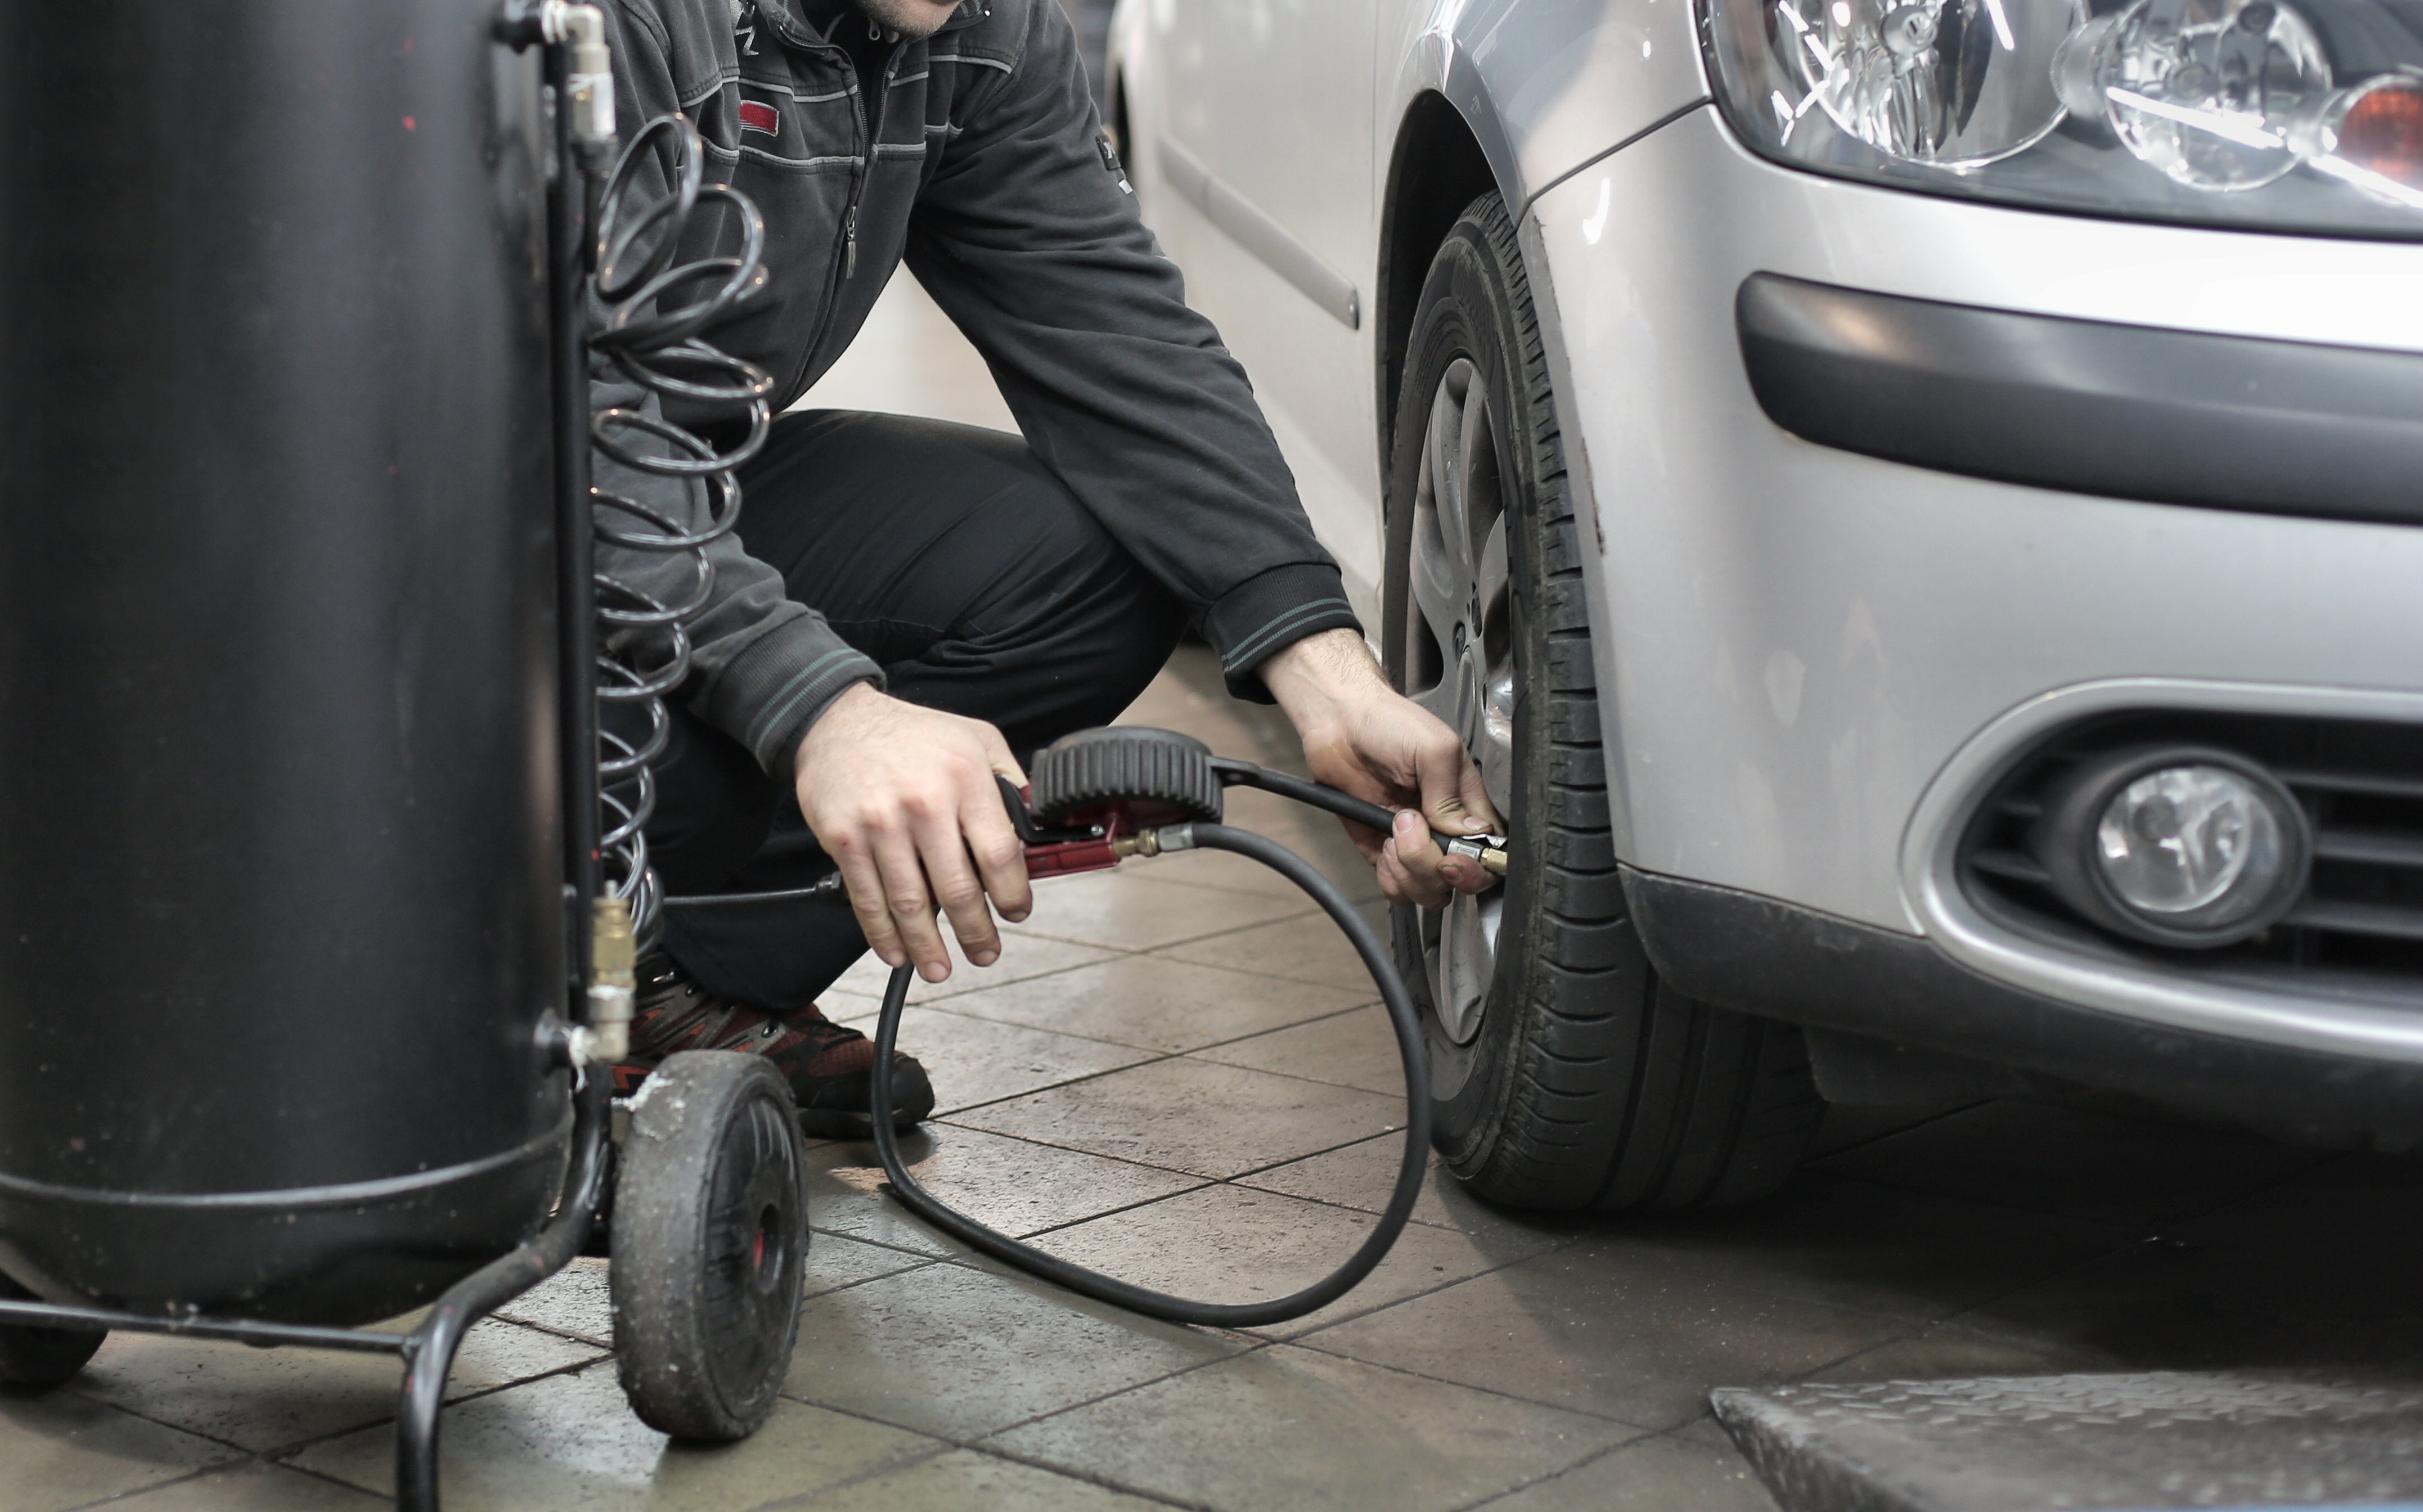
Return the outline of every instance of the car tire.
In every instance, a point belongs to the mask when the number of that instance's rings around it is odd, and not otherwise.
[[[1438,911],[1394,909],[1396,953],[1428,1028],[1436,1144],[1449,1167],[1483,1199],[1511,1206],[1568,1210],[1677,1207],[1738,1202],[1768,1193],[1789,1177],[1822,1110],[1797,1027],[1707,1006],[1658,981],[1630,920],[1614,854],[1579,533],[1569,496],[1548,367],[1512,221],[1495,193],[1475,200],[1447,234],[1423,285],[1408,341],[1391,458],[1383,622],[1384,656],[1398,686],[1453,725],[1474,753],[1514,839],[1505,887]]]

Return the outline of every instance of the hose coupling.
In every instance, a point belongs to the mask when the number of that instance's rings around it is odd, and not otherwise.
[[[1510,863],[1507,836],[1481,835],[1455,839],[1448,842],[1444,848],[1448,854],[1465,857],[1474,860],[1491,875],[1502,878],[1507,874]]]
[[[1115,839],[1111,845],[1113,855],[1121,860],[1131,858],[1149,858],[1166,853],[1196,848],[1192,823],[1181,823],[1146,829]]]
[[[548,0],[541,7],[540,26],[548,43],[569,45],[566,89],[571,136],[582,144],[612,144],[617,134],[615,99],[610,53],[605,39],[603,10],[595,5]]]
[[[620,896],[607,895],[593,900],[590,985],[587,990],[589,1021],[575,1032],[576,1058],[613,1063],[627,1058],[636,1000],[636,950],[628,902]]]

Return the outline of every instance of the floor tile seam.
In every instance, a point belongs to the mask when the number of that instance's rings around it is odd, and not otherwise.
[[[560,1327],[533,1320],[507,1317],[498,1314],[491,1314],[479,1321],[495,1321],[546,1334],[586,1346],[611,1351],[612,1342],[589,1335],[577,1334]]]
[[[460,1395],[446,1398],[441,1405],[441,1411],[467,1405],[498,1394],[554,1378],[573,1375],[614,1362],[614,1356],[610,1345],[598,1356],[537,1372],[492,1386],[466,1392]]]
[[[1381,1005],[1375,1000],[1344,1007],[1306,1019],[1244,1035],[1173,1050],[1058,1031],[1039,1031],[1141,1055],[1141,1059],[990,1098],[942,1109],[930,1116],[933,1121],[947,1124],[958,1115],[1172,1061],[1196,1061],[1203,1051],[1222,1048],[1267,1034],[1274,1034]],[[1274,1076],[1384,1098],[1391,1094],[1260,1067],[1202,1059],[1199,1063]],[[1033,1026],[960,1011],[952,1016],[993,1026],[1033,1030]],[[952,1010],[934,1007],[931,1011],[948,1013]]]
[[[1836,1359],[1814,1365],[1783,1378],[1782,1384],[1793,1384],[1810,1380],[1820,1373],[1835,1369],[1878,1352],[1923,1338],[1930,1331],[1940,1326],[1940,1322],[1923,1325],[1908,1332],[1863,1346]]]
[[[64,1389],[98,1407],[223,1448],[236,1457],[265,1457],[263,1453],[212,1433],[157,1416],[120,1402],[101,1396],[71,1383]],[[203,1468],[214,1469],[231,1460],[220,1460]],[[352,1427],[347,1427],[346,1432],[356,1431]]]
[[[1316,985],[1329,985],[1324,983],[1311,982],[1304,976],[1275,971],[1259,970],[1252,968],[1238,966],[1224,966],[1217,963],[1196,961],[1186,961],[1181,958],[1177,958],[1189,965],[1211,966],[1216,969],[1231,970],[1265,980],[1305,984]],[[1350,987],[1341,987],[1335,990],[1353,991],[1357,989]],[[1296,921],[1290,920],[1274,921],[1274,923]],[[1156,949],[1175,949],[1180,947],[1172,946]],[[1272,927],[1269,925],[1259,925],[1254,928]]]
[[[1228,1047],[1253,1039],[1277,1034],[1385,1005],[1380,1000],[1338,1008],[1303,1020],[1179,1050],[1167,1050],[1056,1030],[1044,1030],[968,1012],[957,1012],[933,1004],[918,1005],[972,1022],[1053,1034],[1143,1055],[1143,1059],[983,1100],[940,1109],[931,1117],[941,1123],[959,1114],[1165,1062],[1199,1058],[1204,1051]],[[1296,1077],[1294,1079],[1385,1097],[1389,1094],[1315,1078]],[[1268,1068],[1214,1061],[1206,1062],[1231,1069],[1262,1071]],[[1291,1076],[1283,1072],[1269,1072],[1273,1075]]]
[[[1189,1171],[1078,1146],[1037,1139],[1031,1136],[1010,1134],[972,1125],[949,1124],[945,1126],[997,1138],[1016,1140],[1043,1148],[1083,1155],[1182,1177],[1198,1182],[1218,1182],[1227,1178],[1199,1171]],[[1298,1158],[1311,1158],[1309,1155]]]
[[[1136,1211],[1142,1208],[1199,1192],[1223,1184],[1217,1181],[1198,1177],[1195,1186],[1162,1195],[1129,1203],[1083,1217],[1053,1223],[1041,1228],[1012,1235],[1013,1238],[1025,1242],[1101,1220]]]
[[[1243,896],[1264,898],[1302,897],[1301,890],[1287,886],[1259,888],[1211,881],[1188,880],[1181,881],[1180,885],[1197,888]],[[1272,876],[1285,880],[1280,874],[1272,873]],[[1148,877],[1138,877],[1134,880],[1154,880]]]
[[[110,1493],[95,1499],[56,1508],[54,1512],[85,1512],[128,1502],[136,1497],[153,1494],[231,1469],[241,1468],[247,1462],[260,1462],[257,1456],[245,1460],[224,1460],[198,1467],[142,1486]]]
[[[989,1441],[1002,1435],[1164,1382],[1227,1361],[1243,1358],[1268,1346],[1246,1339],[1243,1347],[1209,1360],[1198,1361],[1152,1377],[967,1437],[885,1418],[866,1409],[778,1390],[778,1395],[797,1403],[942,1442],[949,1448],[986,1453],[1083,1480],[1090,1477],[1008,1453]],[[972,1265],[962,1265],[963,1268],[990,1276]]]
[[[752,1505],[747,1512],[779,1512],[783,1509],[805,1506],[821,1498],[863,1483],[915,1467],[957,1451],[962,1446],[927,1435],[920,1435],[929,1441],[929,1445],[915,1453],[886,1460],[865,1470]]]
[[[960,988],[942,998],[909,1001],[903,1006],[948,1012],[943,1005],[979,992],[1003,990],[1050,979],[1107,963],[1103,961],[1085,961],[1036,972],[1028,975]],[[850,992],[846,989],[828,989],[879,1005],[885,995]],[[1122,956],[1147,953],[1104,946],[1090,946],[1086,948],[1115,951]],[[1037,937],[1051,939],[1055,943],[1085,943],[1060,939],[1054,937]],[[968,969],[979,971],[987,969],[969,966]]]
[[[799,1303],[802,1309],[810,1302],[878,1282],[892,1280],[938,1264],[945,1263],[943,1258],[897,1249],[888,1246],[880,1246],[896,1253],[915,1254],[920,1263],[873,1275],[839,1283],[813,1293],[803,1291]],[[828,1236],[851,1238],[855,1236],[834,1234],[831,1231],[811,1231],[827,1233]],[[863,1243],[870,1243],[874,1241],[858,1240]]]
[[[1214,1337],[1239,1345],[1237,1348],[1210,1359],[1196,1361],[1149,1378],[1029,1416],[962,1441],[963,1447],[1002,1454],[1006,1457],[1017,1457],[996,1442],[1005,1435],[1218,1365],[1243,1359],[1272,1347],[1272,1342],[1230,1331],[1180,1325],[1198,1336]],[[1037,1468],[1057,1469],[1039,1463]]]
[[[1541,1257],[1552,1252],[1542,1252],[1495,1263],[1478,1270],[1433,1284],[1358,1312],[1332,1318],[1297,1332],[1282,1336],[1261,1333],[1251,1335],[1274,1343],[1302,1343],[1332,1329],[1376,1315],[1393,1308],[1430,1297]],[[1354,1358],[1331,1350],[1322,1350],[1340,1358]],[[1407,1374],[1421,1375],[1426,1373],[1408,1370]]]
[[[1311,1342],[1334,1324],[1288,1339],[1268,1341],[1268,1346],[1299,1347],[1341,1362],[1418,1380],[1604,1423],[1635,1431],[1637,1435],[1654,1437],[1673,1425],[1644,1424],[1606,1411],[1523,1395],[1512,1392],[1454,1379],[1408,1367],[1355,1357]]]
[[[277,1461],[263,1460],[267,1464],[274,1464],[277,1468],[309,1478],[322,1483],[366,1493],[375,1499],[380,1497],[380,1492],[360,1486],[325,1472],[282,1460]]]
[[[1241,1183],[1247,1177],[1277,1170],[1289,1165],[1317,1158],[1380,1139],[1403,1135],[1406,1125],[1394,1125],[1386,1128],[1333,1145],[1212,1179],[1229,1183]]]
[[[258,1451],[230,1445],[261,1461],[299,1469],[290,1464],[292,1457],[325,1443],[392,1424],[396,1420],[392,1410],[374,1417]],[[442,1414],[495,1394],[556,1377],[573,1375],[611,1362],[613,1358],[610,1346],[597,1356],[445,1398],[439,1410]],[[180,1430],[195,1434],[195,1429],[185,1428]],[[356,1483],[339,1481],[350,1487]]]
[[[1397,1126],[1336,1145],[1320,1148],[1226,1175],[1199,1171],[1190,1171],[1034,1138],[1030,1136],[1013,1135],[974,1126],[952,1124],[948,1126],[1000,1138],[1016,1139],[1043,1147],[1089,1156],[1211,1183],[1234,1183],[1245,1177],[1311,1159],[1374,1139],[1403,1132],[1403,1125]]]
[[[1382,999],[1372,998],[1321,1013],[1309,1017],[1206,1043],[1170,1053],[1180,1058],[1197,1056],[1208,1050],[1226,1048],[1252,1040],[1298,1029],[1374,1007],[1384,1006]],[[1346,989],[1329,988],[1318,984],[1305,984],[1318,989],[1350,995]],[[1257,1066],[1231,1066],[1235,1069],[1266,1070]],[[1319,1079],[1297,1077],[1293,1079],[1315,1080]],[[1285,1072],[1270,1072],[1274,1075],[1292,1075]],[[1345,1085],[1323,1081],[1324,1085]]]
[[[1318,1079],[1258,1066],[1234,1065],[1227,1063],[1206,1061],[1201,1063],[1222,1066],[1226,1069],[1245,1071],[1257,1074],[1276,1077],[1312,1086],[1356,1093],[1361,1095],[1393,1101],[1402,1099],[1404,1094],[1402,1087],[1391,1093],[1376,1093]],[[1252,1036],[1248,1035],[1198,1047],[1175,1053],[1177,1059],[1195,1059],[1204,1050],[1223,1048]],[[1399,1125],[1379,1132],[1383,1134],[1400,1132],[1404,1126]],[[1299,1026],[1290,1025],[1281,1028],[1291,1028]],[[1372,1006],[1368,1003],[1357,1006]]]
[[[1165,1051],[1112,1041],[1089,1039],[1089,1042],[1144,1053],[1146,1059],[1095,1072],[1084,1073],[1064,1080],[938,1111],[930,1115],[930,1121],[949,1125],[958,1115],[1011,1102],[1169,1061],[1184,1059],[1188,1051]],[[972,1131],[1009,1138],[1019,1137],[978,1128]],[[981,1019],[973,1015],[961,1015],[983,1022],[999,1023],[1003,1021]],[[959,1127],[974,1127],[969,1126],[951,1125]]]
[[[2308,1175],[2327,1165],[2336,1163],[2352,1152],[2341,1150],[2316,1152],[2320,1158],[2279,1174],[2222,1201],[2212,1207],[2190,1216],[2197,1220],[2212,1218],[2288,1186],[2299,1178]]]
[[[1115,1479],[1100,1472],[1074,1468],[987,1443],[970,1443],[961,1447],[984,1456],[1160,1505],[1182,1509],[1186,1512],[1221,1512],[1213,1504],[1186,1501]]]
[[[1809,1161],[1809,1168],[1813,1170],[1837,1158],[1931,1126],[1943,1120],[1968,1112],[1998,1099],[1987,1097],[1961,1105],[1921,1119],[1917,1122],[1867,1137],[1832,1150]]]
[[[868,1237],[843,1230],[823,1228],[811,1223],[810,1234],[847,1239],[913,1257],[925,1262],[937,1262],[948,1257],[934,1254],[927,1252],[909,1249],[905,1246]],[[888,1276],[903,1273],[895,1271],[884,1273]],[[886,1277],[871,1277],[864,1280],[880,1280]],[[918,1268],[911,1267],[903,1269]],[[905,1207],[901,1212],[907,1214]]]
[[[1331,1199],[1286,1191],[1274,1188],[1253,1186],[1241,1179],[1215,1183],[1259,1194],[1285,1197],[1321,1206],[1353,1213],[1376,1220],[1382,1213],[1382,1209],[1367,1208]],[[1406,1224],[1435,1232],[1470,1236],[1469,1231],[1459,1228],[1450,1223],[1441,1223],[1408,1214]]]
[[[1126,955],[1142,955],[1197,944],[1257,928],[1291,921],[1320,912],[1318,906],[1307,902],[1304,906],[1281,915],[1186,937],[1158,940],[1147,946],[1121,946],[1096,939],[1056,935],[1022,923],[1019,928],[1026,934],[1061,942],[1114,951]],[[1180,962],[1180,964],[1196,965],[1201,963]]]
[[[1644,1430],[1608,1445],[1588,1452],[1563,1467],[1522,1481],[1513,1486],[1489,1493],[1475,1501],[1462,1504],[1453,1512],[1475,1512],[1526,1491],[1564,1478],[1615,1455],[1657,1440],[1671,1438],[1708,1414],[1704,1412],[1674,1427],[1661,1430]]]
[[[907,1004],[907,1008],[950,1016],[971,1022],[1069,1038],[1122,1050],[1145,1049],[1153,1054],[1178,1054],[1183,1051],[1163,1051],[1148,1047],[1139,1047],[1064,1029],[1039,1029],[1033,1025],[995,1017],[952,1006],[978,994],[1048,981],[1064,972],[1051,972],[993,986],[975,988],[940,1000]]]

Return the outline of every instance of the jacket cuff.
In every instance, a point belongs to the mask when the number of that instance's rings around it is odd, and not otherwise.
[[[850,686],[863,681],[884,686],[883,671],[873,660],[841,640],[825,622],[803,615],[769,630],[730,665],[719,679],[702,717],[739,740],[769,774],[786,781],[800,740],[832,701]]]
[[[1364,630],[1347,602],[1339,571],[1327,562],[1300,562],[1271,569],[1232,589],[1203,612],[1200,622],[1205,637],[1218,654],[1228,690],[1241,699],[1266,703],[1273,701],[1256,670],[1270,655],[1310,635],[1337,628]]]

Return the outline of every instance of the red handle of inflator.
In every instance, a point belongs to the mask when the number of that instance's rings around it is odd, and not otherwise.
[[[1085,830],[1084,838],[1029,842],[1024,850],[1025,867],[1031,880],[1114,868],[1121,858],[1114,843],[1137,829],[1135,819],[1126,805],[1114,803],[1072,816],[1061,828]],[[1005,778],[1000,784],[1013,822],[1022,836],[1037,833],[1028,806],[1031,801],[1031,788],[1015,788]]]

